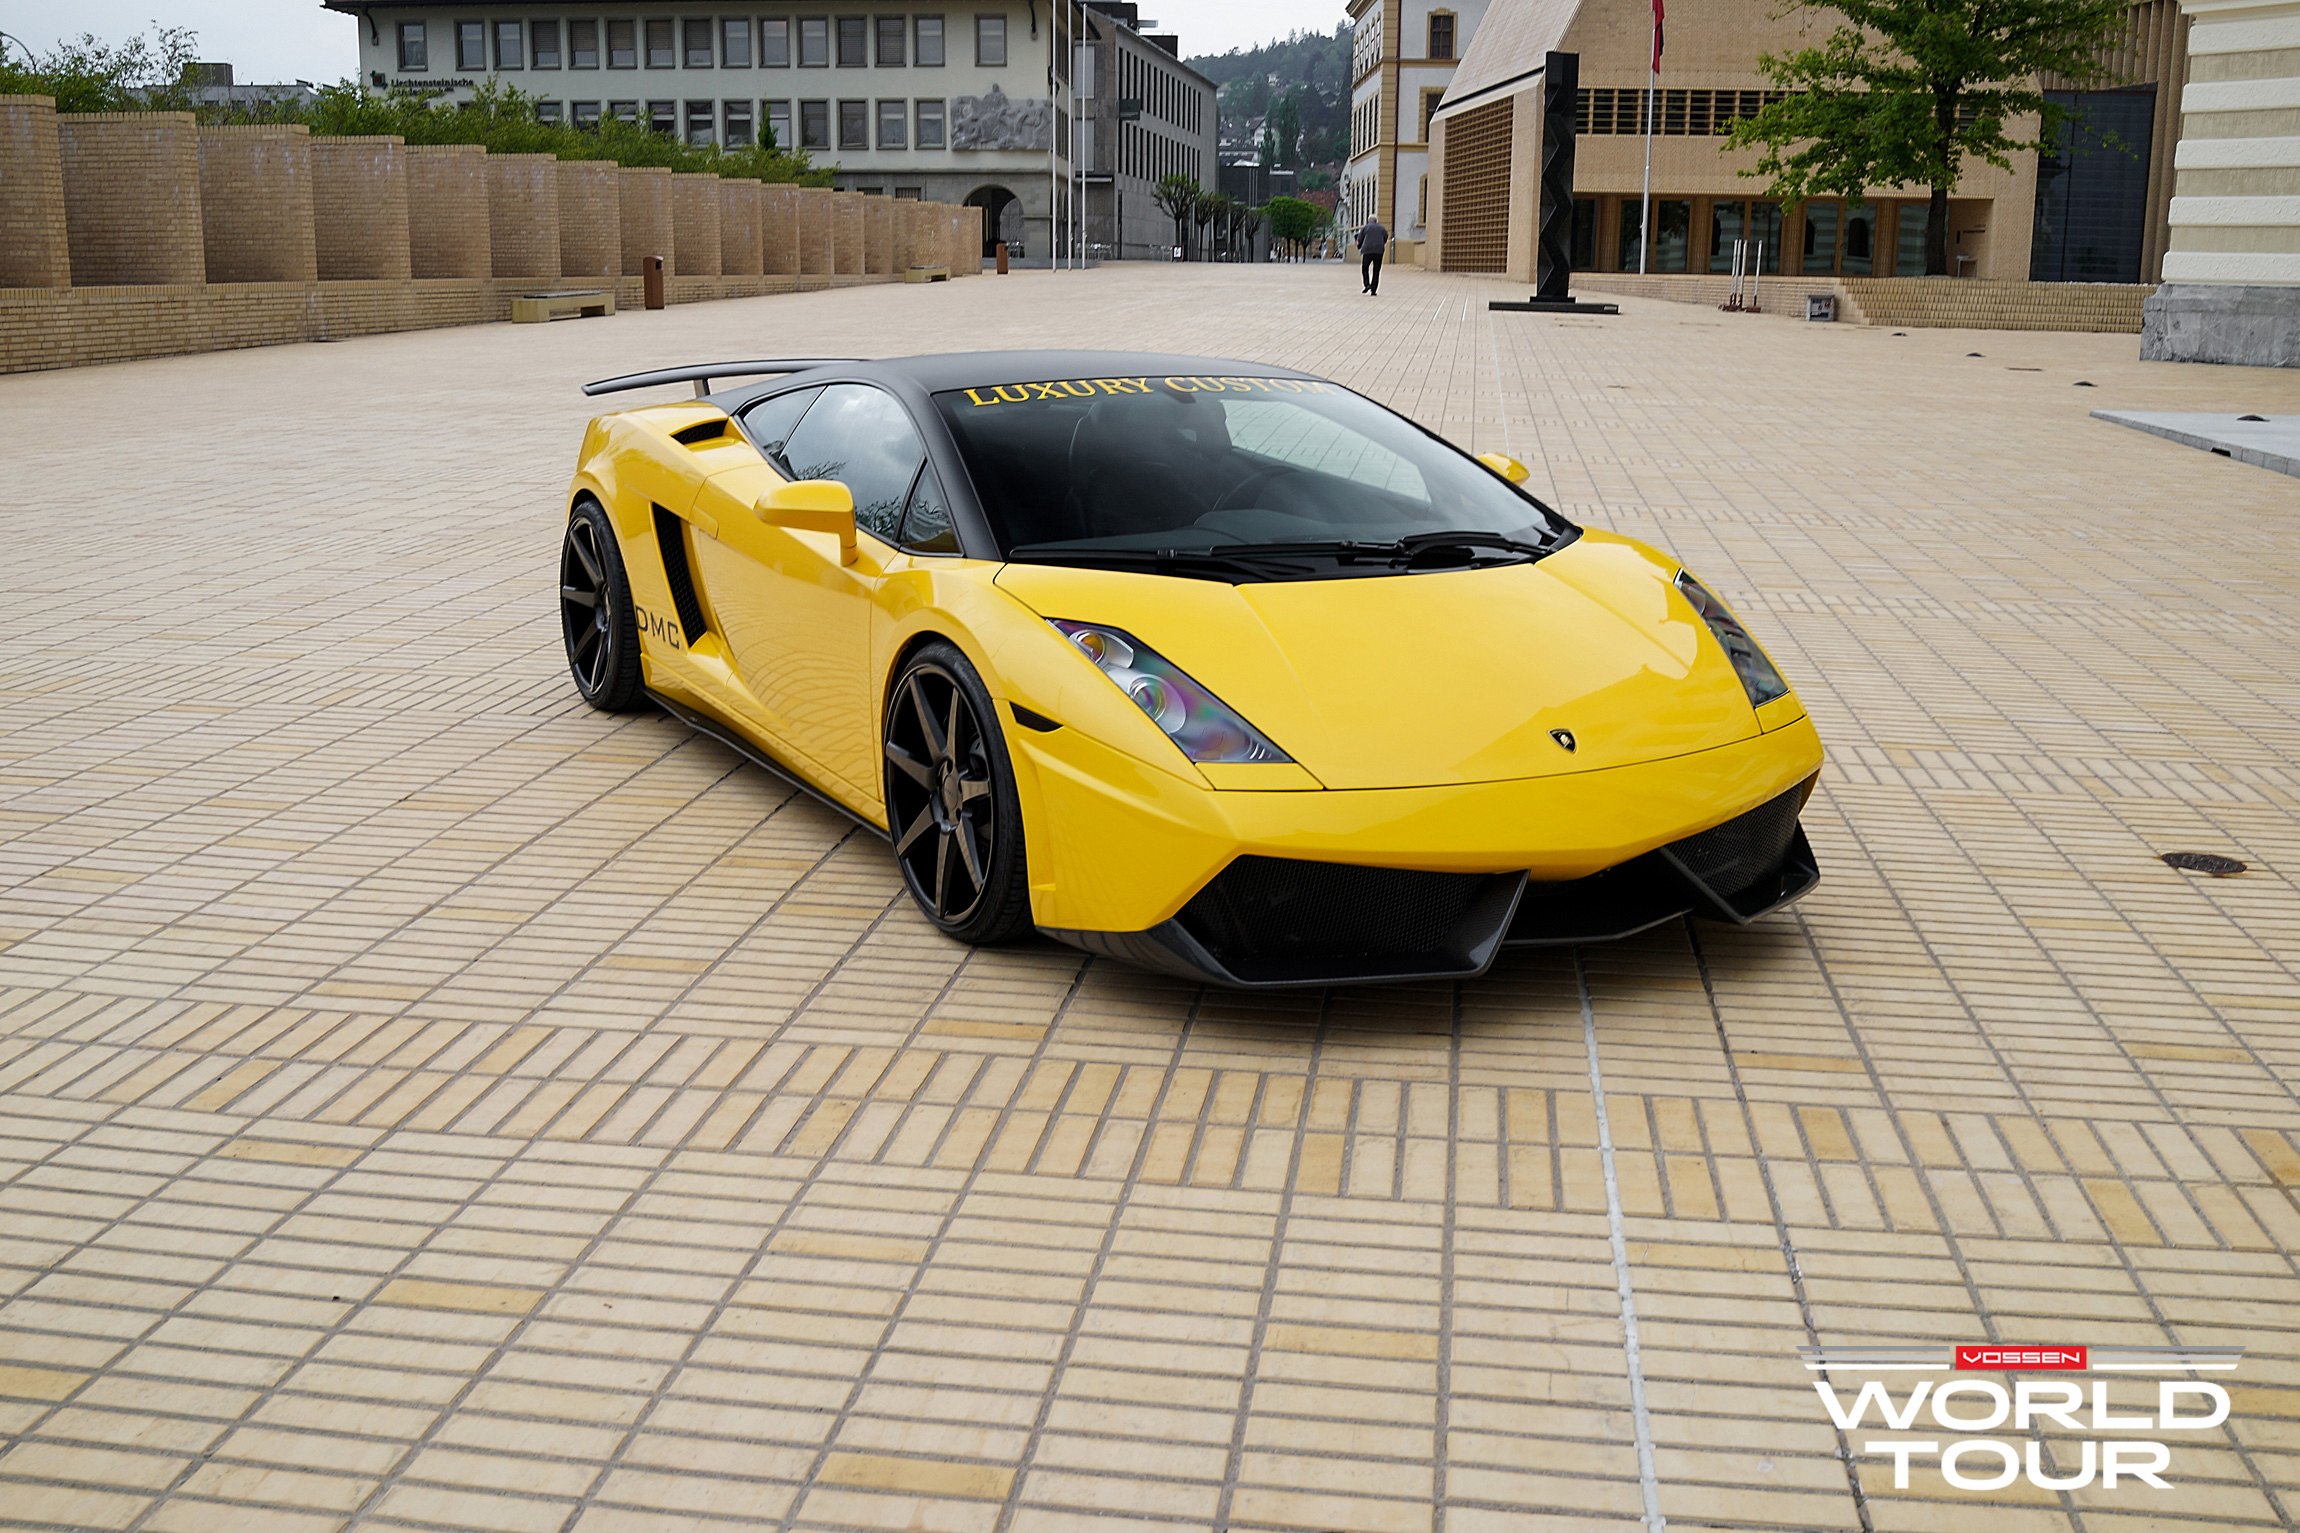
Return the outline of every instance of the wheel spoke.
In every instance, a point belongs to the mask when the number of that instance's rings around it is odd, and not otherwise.
[[[609,657],[609,645],[602,643],[594,647],[585,681],[586,689],[595,693],[603,684]]]
[[[944,757],[956,766],[958,762],[959,727],[962,714],[963,699],[958,688],[953,684],[944,741]]]
[[[950,913],[949,896],[949,872],[951,863],[950,852],[952,832],[945,830],[937,841],[936,864],[934,879],[934,903],[937,914],[947,917]]]
[[[586,660],[594,649],[600,646],[602,631],[594,625],[586,625],[575,639],[573,649],[573,658],[579,662]]]
[[[947,755],[947,739],[938,736],[936,725],[926,701],[919,677],[915,674],[908,679],[907,689],[914,712],[922,731],[929,758],[938,761]]]
[[[962,823],[956,827],[954,835],[961,852],[964,869],[977,892],[985,887],[987,877],[982,858],[967,827]]]
[[[890,739],[884,746],[886,758],[904,774],[920,785],[931,790],[934,786],[934,777],[928,765],[921,762],[905,748]]]
[[[586,590],[573,586],[563,585],[560,593],[563,601],[589,608],[596,608],[598,600],[595,590]]]
[[[934,821],[933,804],[924,806],[896,841],[894,850],[898,856],[906,855],[912,846],[932,827]]]
[[[579,533],[570,537],[569,545],[596,589],[604,584],[600,565],[592,553],[586,546],[587,538]]]
[[[991,784],[986,781],[970,779],[962,779],[960,787],[961,802],[962,806],[988,796],[991,792]]]

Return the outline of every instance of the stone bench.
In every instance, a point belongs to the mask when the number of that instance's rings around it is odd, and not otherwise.
[[[513,298],[511,317],[515,323],[547,322],[559,317],[611,316],[616,312],[613,294],[602,290],[567,290],[526,294]]]
[[[905,269],[902,280],[907,283],[930,283],[950,280],[951,274],[949,267],[945,265],[913,265]]]

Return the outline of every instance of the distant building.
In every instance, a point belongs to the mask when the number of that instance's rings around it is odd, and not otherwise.
[[[327,8],[357,17],[361,78],[376,87],[411,86],[462,99],[491,75],[539,99],[543,116],[582,125],[610,115],[643,122],[696,143],[751,143],[765,130],[834,169],[840,189],[984,207],[987,245],[1003,239],[1042,261],[1059,226],[1052,209],[1071,179],[1071,40],[1087,23],[1078,0],[968,0],[965,5],[898,0],[864,6],[830,3],[811,10],[751,3],[696,12],[669,0],[625,0],[613,5],[516,0],[322,0]]]
[[[1429,124],[1488,5],[1486,0],[1352,0],[1349,11],[1352,27],[1350,154],[1342,182],[1347,218],[1355,226],[1377,213],[1396,238],[1411,241],[1425,237]]]
[[[1443,268],[1533,278],[1543,72],[1549,50],[1579,55],[1572,264],[1588,272],[1719,273],[1731,272],[1736,240],[1764,250],[1764,272],[1853,279],[1923,274],[1929,208],[1924,187],[1873,187],[1860,203],[1823,195],[1793,207],[1765,194],[1763,181],[1743,175],[1759,155],[1722,146],[1731,119],[1756,111],[1774,89],[1759,59],[1814,43],[1827,23],[1763,0],[1721,0],[1671,9],[1654,111],[1651,228],[1641,227],[1652,10],[1647,0],[1491,0],[1433,121],[1428,251]],[[2089,125],[2047,155],[2016,154],[2009,170],[1969,161],[1946,211],[1952,275],[2013,280],[2152,283],[2166,267],[2175,137],[2179,128],[2189,25],[2175,0],[2138,0],[2105,60],[2123,84],[2107,88],[2043,81]]]
[[[279,103],[309,105],[317,100],[317,90],[307,81],[259,84],[235,82],[233,65],[227,62],[200,62],[189,66],[188,76],[193,104],[199,107],[229,107],[248,110]]]
[[[1173,220],[1155,204],[1156,183],[1169,174],[1183,174],[1211,189],[1219,176],[1216,88],[1204,76],[1179,59],[1179,39],[1140,19],[1140,6],[1129,0],[1088,0],[1078,74],[1087,248],[1096,255],[1130,259],[1169,259],[1173,240]]]

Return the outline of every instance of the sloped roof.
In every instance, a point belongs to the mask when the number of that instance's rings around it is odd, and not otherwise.
[[[1440,114],[1474,100],[1497,99],[1507,91],[1500,88],[1534,78],[1543,69],[1547,52],[1560,48],[1566,32],[1581,8],[1582,0],[1494,0],[1476,30],[1441,102]]]

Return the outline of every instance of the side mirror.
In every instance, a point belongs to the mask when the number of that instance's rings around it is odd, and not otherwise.
[[[1530,470],[1521,462],[1506,454],[1495,452],[1490,452],[1477,455],[1478,461],[1514,485],[1523,484],[1530,479]]]
[[[801,480],[781,484],[760,497],[754,509],[761,523],[793,530],[831,533],[839,537],[841,564],[853,564],[859,556],[853,495],[845,484],[831,480]]]

